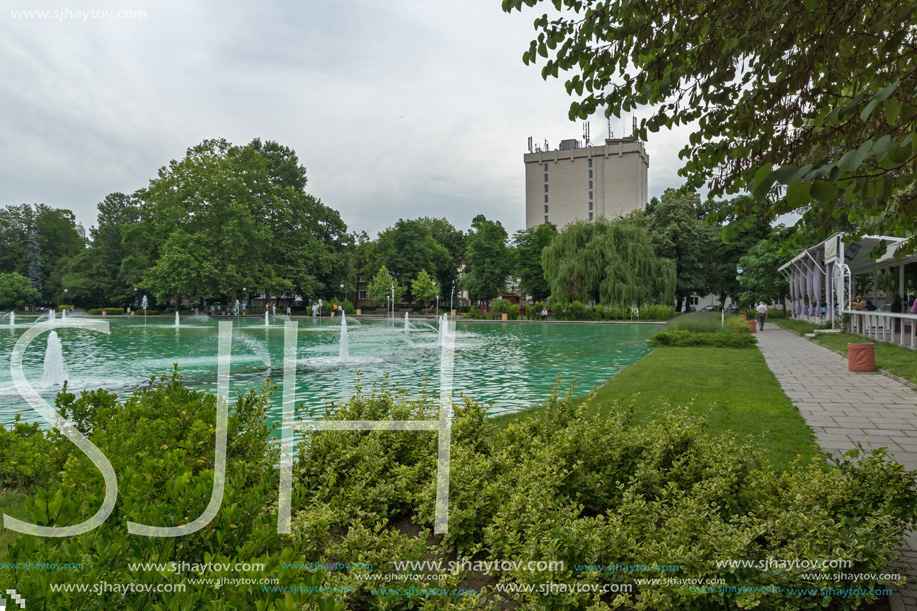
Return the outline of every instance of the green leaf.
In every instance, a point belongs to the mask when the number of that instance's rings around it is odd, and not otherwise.
[[[810,191],[811,195],[818,201],[823,203],[831,201],[835,199],[838,193],[838,189],[836,185],[826,181],[817,180],[812,183]]]
[[[876,107],[878,103],[877,99],[873,99],[873,100],[869,102],[860,115],[861,120],[866,120],[871,114]]]
[[[901,105],[897,99],[892,98],[885,100],[883,107],[884,114],[887,122],[890,124],[896,124],[899,114]]]
[[[895,90],[899,85],[899,80],[895,78],[895,81],[890,85],[886,87],[881,90],[874,96],[874,100],[882,101],[887,99]]]
[[[808,204],[810,200],[810,190],[812,183],[798,180],[789,185],[786,196],[787,201],[790,206],[795,209],[801,208]]]

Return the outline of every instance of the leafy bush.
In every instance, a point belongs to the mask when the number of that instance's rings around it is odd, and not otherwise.
[[[739,333],[751,334],[748,322],[736,315],[726,315],[724,319],[719,313],[695,312],[678,316],[666,325],[665,330],[682,330],[694,333],[717,333],[723,331],[723,322],[725,322],[725,327]]]
[[[466,318],[477,319],[483,318],[482,311],[475,306],[471,306],[473,307],[468,308],[467,312],[462,312],[461,316]]]
[[[867,455],[858,463],[842,461],[834,470],[820,462],[796,463],[783,473],[769,471],[759,448],[728,437],[706,437],[702,422],[691,421],[683,409],[668,409],[660,420],[637,426],[629,424],[629,409],[615,408],[610,415],[590,415],[591,395],[583,404],[553,396],[542,411],[498,429],[486,416],[486,406],[467,399],[456,406],[451,448],[449,533],[433,539],[436,489],[436,435],[404,431],[329,431],[312,433],[300,449],[294,496],[305,502],[293,516],[294,532],[315,543],[303,559],[334,558],[341,562],[407,560],[498,559],[563,561],[564,568],[498,573],[490,578],[487,597],[437,598],[436,608],[502,609],[506,596],[525,609],[599,609],[590,593],[539,593],[538,583],[633,583],[635,575],[579,570],[578,565],[608,565],[625,560],[634,564],[677,564],[680,578],[705,579],[725,577],[729,586],[779,586],[782,590],[767,595],[767,608],[788,609],[827,604],[830,600],[792,597],[786,588],[856,588],[850,580],[833,581],[833,570],[814,581],[803,581],[802,571],[718,570],[716,561],[769,558],[831,558],[852,560],[854,567],[843,572],[883,572],[909,524],[917,519],[917,474],[887,460],[882,449]],[[411,401],[404,392],[374,386],[369,393],[356,396],[328,417],[333,420],[435,420],[438,404],[430,395]],[[661,611],[749,608],[762,595],[728,591],[702,595],[678,585],[656,585],[627,594],[625,607]],[[337,572],[327,578],[329,585],[355,588],[347,600],[355,608],[384,583]],[[396,594],[368,608],[413,609],[412,601]],[[466,582],[473,576],[459,570],[444,582],[409,581],[418,588]],[[491,588],[497,583],[535,586],[535,591],[500,595]],[[864,593],[839,600],[837,609],[852,609],[872,597]]]
[[[539,593],[538,583],[622,584],[660,575],[591,571],[580,565],[644,564],[679,565],[679,579],[725,578],[728,586],[774,586],[781,589],[767,594],[730,591],[702,594],[673,583],[639,587],[618,599],[622,607],[660,611],[759,608],[786,610],[819,607],[852,610],[876,597],[865,592],[891,582],[879,579],[868,585],[834,577],[834,570],[804,581],[808,568],[769,571],[717,568],[716,561],[809,558],[851,560],[844,574],[884,573],[907,528],[917,522],[917,474],[889,460],[882,448],[826,468],[822,461],[797,462],[781,473],[769,470],[758,446],[726,436],[709,437],[684,409],[667,407],[658,420],[632,424],[629,407],[617,406],[599,416],[592,409],[593,394],[581,402],[554,394],[539,412],[500,428],[486,416],[488,406],[457,396],[451,436],[449,531],[432,537],[436,502],[437,434],[425,431],[326,431],[306,433],[294,472],[292,536],[276,535],[277,453],[265,421],[272,386],[240,396],[230,419],[226,494],[218,518],[206,529],[180,539],[153,539],[127,535],[125,520],[167,526],[195,519],[206,505],[212,489],[214,397],[186,389],[174,375],[154,382],[122,403],[106,391],[59,395],[56,406],[108,454],[119,476],[119,501],[106,525],[73,539],[20,538],[10,547],[10,562],[83,562],[84,572],[0,570],[0,581],[24,595],[32,608],[197,609],[371,609],[603,609],[611,601],[586,592]],[[100,475],[69,442],[52,432],[37,444],[35,427],[17,427],[0,444],[23,446],[2,456],[22,456],[25,448],[44,453],[48,460],[20,482],[33,490],[32,521],[57,525],[82,521],[95,512],[103,496]],[[352,589],[338,602],[300,591],[289,595],[227,585],[219,589],[192,585],[181,594],[105,594],[87,599],[85,593],[51,592],[49,583],[188,583],[188,574],[129,571],[128,562],[212,562],[265,562],[265,573],[213,573],[207,577],[278,577],[282,584]],[[439,398],[425,393],[414,399],[396,387],[377,385],[327,409],[327,420],[436,420]],[[387,582],[393,561],[498,560],[564,562],[563,566],[530,571],[508,570],[485,577],[458,569],[441,580],[402,570],[403,582]],[[479,591],[473,596],[438,596],[423,600],[403,594],[374,595],[372,587],[467,588],[472,579]],[[309,571],[281,567],[282,562],[373,563],[373,571]],[[791,596],[788,588],[846,589],[852,593],[844,598]],[[495,585],[535,586],[534,591],[496,592]]]
[[[345,314],[350,315],[355,314],[355,308],[353,304],[347,299],[345,299],[339,304],[339,308],[343,308]]]
[[[74,306],[72,305],[60,305],[56,306],[56,308],[59,313],[65,310],[70,310],[74,308]]]
[[[738,348],[743,348],[753,346],[757,343],[757,339],[748,332],[740,333],[730,331],[703,332],[699,333],[678,328],[657,333],[649,341],[651,346],[673,346],[677,347],[700,346],[708,346]]]
[[[9,546],[9,562],[82,563],[84,571],[17,571],[0,567],[0,582],[16,589],[35,609],[248,609],[257,598],[259,609],[297,609],[309,601],[315,606],[321,597],[317,594],[262,591],[259,586],[219,587],[189,583],[200,574],[186,572],[129,570],[128,562],[227,563],[232,569],[207,573],[206,578],[279,578],[280,585],[321,584],[322,574],[281,567],[281,563],[296,561],[300,542],[281,538],[276,531],[277,470],[277,452],[269,441],[272,428],[265,423],[272,386],[240,395],[229,417],[225,492],[220,511],[210,524],[196,533],[178,538],[151,538],[127,534],[126,521],[170,527],[196,520],[208,504],[214,484],[214,427],[217,399],[212,395],[187,389],[175,374],[155,380],[120,404],[116,396],[103,390],[82,393],[78,398],[65,390],[57,396],[56,408],[82,432],[91,434],[93,443],[107,455],[118,477],[118,499],[113,513],[103,525],[83,535],[66,538],[19,537]],[[33,425],[17,425],[12,433],[0,433],[1,470],[32,494],[28,521],[42,525],[64,526],[84,522],[99,509],[105,491],[99,471],[74,445],[57,432],[39,432]],[[88,597],[81,592],[51,592],[51,583],[94,584],[100,583],[187,584],[187,591],[174,593],[110,592]],[[234,571],[235,562],[264,563],[264,571]],[[21,457],[32,454],[32,463],[23,463]],[[324,608],[341,609],[326,601]],[[6,465],[11,457],[17,467]]]
[[[668,320],[675,316],[674,307],[651,304],[646,304],[642,306],[598,305],[590,308],[577,301],[568,303],[556,301],[551,301],[551,309],[558,320],[587,321],[615,320],[620,321],[659,321]],[[536,312],[536,318],[540,313],[540,308]]]
[[[506,313],[509,320],[516,320],[519,318],[520,306],[516,304],[513,304],[507,300],[501,299],[493,301],[492,310],[493,313],[501,314]]]
[[[91,309],[87,311],[91,315],[102,315],[103,312],[109,315],[122,315],[126,312],[124,308],[120,308],[106,307],[107,308],[95,309]]]

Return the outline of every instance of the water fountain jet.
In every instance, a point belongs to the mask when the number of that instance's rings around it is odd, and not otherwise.
[[[62,351],[62,344],[56,331],[51,331],[48,338],[41,381],[42,385],[55,386],[60,386],[64,383],[66,376]]]

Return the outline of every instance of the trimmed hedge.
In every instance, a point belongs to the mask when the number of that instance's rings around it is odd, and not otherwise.
[[[733,348],[742,348],[754,346],[758,340],[748,332],[724,331],[698,333],[681,329],[673,329],[658,333],[649,340],[650,345],[657,346],[685,347],[692,346],[709,346]]]
[[[104,311],[105,315],[122,315],[126,312],[124,308],[119,308],[110,307],[106,308],[96,309],[91,309],[87,312],[91,315],[102,315]]]

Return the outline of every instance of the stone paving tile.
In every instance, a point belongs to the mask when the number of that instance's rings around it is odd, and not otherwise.
[[[759,346],[769,367],[785,392],[811,427],[820,447],[839,457],[859,440],[864,446],[868,440],[874,448],[885,444],[897,461],[909,469],[917,469],[917,392],[903,384],[880,374],[851,373],[847,369],[846,358],[786,330],[769,326],[766,331],[758,333]],[[906,534],[899,560],[891,565],[908,580],[905,585],[895,589],[891,602],[894,611],[917,611],[917,532]]]

